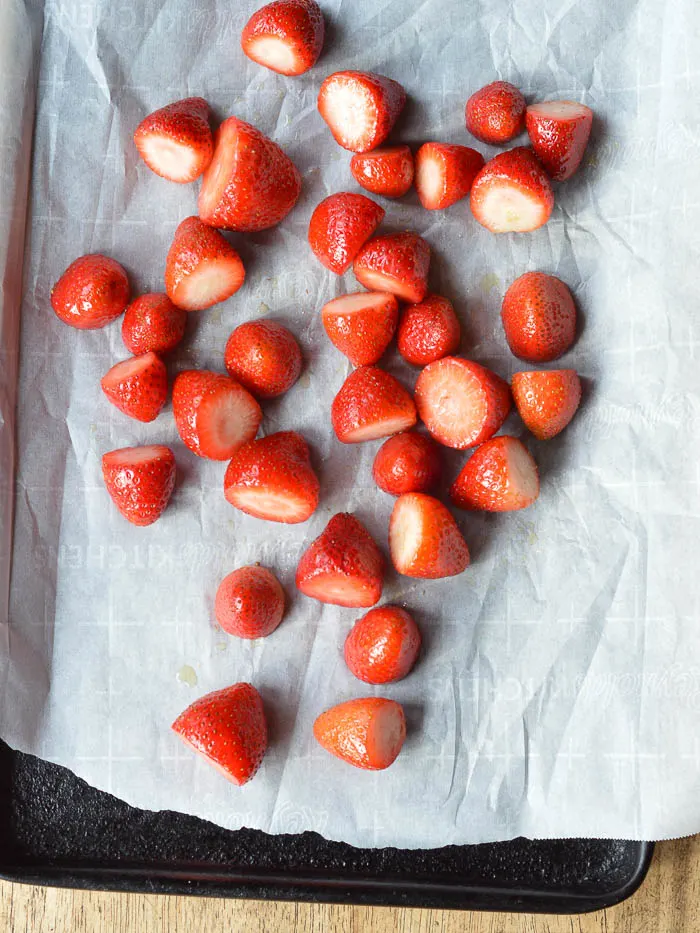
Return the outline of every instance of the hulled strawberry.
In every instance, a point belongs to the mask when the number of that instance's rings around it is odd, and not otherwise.
[[[518,147],[493,157],[481,170],[472,185],[470,196],[470,206],[476,220],[493,233],[520,232],[530,232],[544,225],[550,217],[554,203],[553,191],[548,177],[532,150],[526,147]]]
[[[412,185],[414,177],[414,160],[409,146],[405,145],[378,148],[366,153],[357,153],[353,155],[350,163],[351,173],[359,185],[369,192],[389,198],[399,198],[406,194]]]
[[[127,349],[135,355],[153,352],[161,354],[171,351],[183,338],[186,326],[186,312],[172,303],[166,294],[158,293],[150,293],[138,297],[127,307],[122,323],[122,339]]]
[[[421,493],[409,493],[399,497],[394,506],[389,525],[389,547],[394,566],[399,573],[414,578],[436,579],[461,574],[469,565],[470,559],[468,547],[451,513],[439,500]]]
[[[326,751],[354,766],[366,770],[384,770],[394,762],[404,743],[406,732],[405,717],[402,706],[394,701],[378,697],[368,697],[351,700],[337,705],[324,712],[316,719],[313,728],[315,738]]]
[[[141,122],[134,133],[134,142],[141,157],[151,170],[159,176],[178,183],[189,183],[198,178],[205,170],[211,161],[213,152],[213,141],[209,121],[209,105],[203,98],[193,97],[174,102],[152,113]]]
[[[416,407],[408,391],[390,374],[374,366],[364,366],[352,371],[333,400],[331,411],[332,425],[338,439],[343,443],[358,443],[392,435],[412,427],[416,422]]]
[[[344,295],[329,302],[322,308],[322,322],[329,339],[355,366],[371,365],[379,360],[390,343],[396,329],[398,318],[398,303],[394,295],[384,292],[359,292],[354,294]]]
[[[279,396],[289,390],[299,377],[303,362],[299,345],[290,331],[276,322],[264,320],[245,323],[237,327],[228,338],[225,349],[224,360],[227,371],[257,397],[265,399]]]
[[[467,130],[478,139],[488,144],[499,145],[509,141],[521,133],[525,127],[525,117],[526,105],[523,95],[514,85],[504,81],[495,81],[475,92],[467,101],[465,112]]]
[[[406,610],[396,606],[383,606],[372,609],[356,622],[345,640],[344,657],[348,667],[355,677],[369,684],[381,684],[394,682],[405,678],[414,665],[421,647],[421,634],[413,618]]]
[[[586,105],[564,100],[535,104],[528,107],[526,113],[526,125],[534,151],[547,173],[555,180],[562,181],[571,177],[580,166],[591,131],[593,112]]]
[[[571,369],[558,370],[521,372],[514,374],[511,385],[514,400],[519,414],[525,425],[534,436],[541,440],[548,440],[560,433],[571,421],[579,406],[581,397],[581,382],[576,372]]]
[[[436,485],[440,478],[442,470],[440,451],[437,443],[431,438],[413,431],[406,431],[389,437],[379,449],[373,462],[373,477],[379,488],[391,495],[397,496],[410,492],[424,492]]]
[[[167,446],[157,445],[116,449],[102,456],[102,472],[106,489],[120,513],[130,522],[138,526],[147,526],[156,521],[168,505],[176,480],[176,466],[174,454]]]
[[[323,14],[315,0],[274,0],[255,12],[244,27],[241,38],[242,50],[251,60],[280,74],[288,76],[298,76],[310,70],[316,62],[322,50],[325,30]]]
[[[428,291],[427,280],[430,261],[430,247],[424,239],[416,234],[406,232],[376,237],[368,241],[362,248],[354,260],[353,269],[355,276],[362,285],[371,290],[389,292],[406,301],[413,303],[423,301]]]
[[[166,292],[173,303],[186,311],[202,310],[227,299],[237,292],[244,282],[245,272],[243,264],[238,254],[220,232],[206,225],[198,217],[192,216],[182,221],[177,228],[166,259],[165,276]]]
[[[539,481],[537,467],[531,455],[518,439],[508,436],[500,436],[491,439],[478,447],[467,461],[450,490],[451,500],[460,508],[498,512],[519,510],[530,506],[539,496]]]
[[[437,295],[428,295],[422,302],[407,307],[403,314],[398,328],[397,343],[399,352],[406,361],[414,365],[424,366],[456,351],[460,345],[461,331],[459,321],[449,300]]]
[[[123,313],[129,301],[130,291],[127,275],[122,266],[114,260],[101,254],[88,254],[77,259],[67,268],[51,290],[51,305],[56,315],[62,322],[78,329],[96,329],[110,323]]]
[[[101,386],[105,395],[112,404],[125,414],[141,422],[151,422],[157,417],[165,404],[168,390],[167,373],[165,365],[153,351],[122,361],[113,366],[101,380]]]
[[[284,615],[285,601],[283,589],[274,574],[269,569],[256,565],[240,568],[228,574],[221,582],[216,593],[214,609],[217,622],[227,634],[246,639],[256,639],[268,636],[278,627]]]
[[[576,308],[568,287],[558,278],[542,272],[528,272],[516,279],[507,290],[502,303],[501,317],[507,341],[512,353],[521,359],[533,363],[551,362],[561,356],[573,345],[576,334]]]
[[[345,149],[356,152],[367,152],[381,145],[388,136],[406,101],[405,91],[395,80],[373,73],[354,71],[341,71],[328,76],[322,84],[318,96],[318,110],[329,127],[337,143]]]
[[[484,164],[483,156],[475,150],[465,146],[430,142],[421,146],[416,154],[415,163],[415,187],[423,207],[430,210],[445,209],[460,200],[468,194],[477,175]]]
[[[342,275],[348,270],[357,254],[366,241],[370,238],[383,219],[385,212],[378,204],[363,195],[347,192],[340,192],[324,199],[315,209],[311,218],[308,233],[309,243],[314,254],[325,267],[338,275]]]

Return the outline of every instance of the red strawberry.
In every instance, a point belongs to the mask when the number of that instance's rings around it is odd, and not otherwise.
[[[392,561],[398,572],[409,577],[433,579],[457,575],[468,567],[470,560],[468,547],[451,513],[439,500],[421,493],[408,493],[397,498],[391,517],[389,529],[389,544]]]
[[[374,366],[365,366],[352,371],[336,395],[332,404],[331,413],[332,424],[337,437],[342,443],[356,443],[389,436],[412,427],[416,422],[416,407],[408,391],[390,374]]]
[[[530,148],[519,147],[497,155],[491,159],[478,174],[471,188],[470,201],[471,210],[476,220],[493,233],[516,232],[530,232],[544,225],[550,217],[554,203],[553,191],[548,177]]]
[[[329,75],[322,84],[318,96],[318,110],[329,127],[337,143],[344,148],[356,152],[367,152],[381,145],[388,136],[406,101],[406,95],[402,86],[392,79],[370,72],[342,71]]]
[[[591,130],[593,111],[585,105],[570,101],[553,101],[529,106],[526,112],[526,126],[534,151],[544,168],[553,179],[560,181],[570,178],[577,170],[581,163]]]
[[[536,463],[525,447],[518,439],[508,436],[500,436],[491,439],[478,447],[467,461],[451,488],[450,495],[454,504],[461,508],[498,512],[519,510],[530,506],[539,496],[539,481]]]
[[[241,38],[242,51],[253,61],[277,73],[288,76],[299,76],[311,69],[320,55],[323,45],[325,28],[322,11],[315,0],[275,0],[254,13],[244,28]]]
[[[422,302],[408,307],[403,313],[398,330],[398,350],[406,361],[415,365],[424,366],[456,351],[460,345],[461,331],[459,321],[449,300],[437,295],[428,295]]]
[[[188,370],[177,374],[173,386],[172,403],[176,426],[182,440],[189,449],[199,456],[215,460],[226,460],[231,458],[241,445],[254,438],[262,418],[260,406],[247,390],[230,377],[209,371]]]
[[[359,292],[354,294],[344,295],[329,302],[322,308],[322,320],[325,331],[332,342],[355,366],[374,364],[379,360],[390,343],[396,329],[398,318],[398,303],[394,295],[384,292]]]
[[[270,570],[257,565],[239,568],[226,576],[221,582],[216,593],[214,610],[217,621],[223,630],[229,634],[246,639],[255,639],[265,637],[273,632],[281,622],[284,613],[285,599],[283,590],[278,580]]]
[[[501,427],[511,408],[511,398],[508,384],[494,373],[479,364],[457,357],[446,357],[427,366],[419,375],[415,389],[415,399],[419,415],[434,438],[446,446],[461,449],[474,446],[488,439]]]
[[[231,333],[226,344],[224,358],[225,366],[230,375],[259,398],[274,398],[284,393],[298,380],[302,367],[301,350],[295,338],[285,327],[272,321],[263,320],[241,324]]]
[[[406,732],[405,714],[401,705],[394,701],[378,697],[368,697],[348,701],[332,707],[317,717],[313,727],[314,737],[326,751],[354,766],[366,770],[384,770],[394,762],[404,743]]]
[[[167,506],[174,487],[176,476],[176,466],[173,452],[166,445],[153,445],[140,447],[129,447],[111,451],[102,456],[103,477],[107,491],[121,514],[131,523],[140,526],[150,525],[158,519]]]
[[[467,101],[465,114],[467,130],[480,141],[495,145],[506,143],[521,133],[525,126],[525,115],[526,105],[524,97],[514,85],[503,81],[495,81],[475,92]]]
[[[291,524],[306,521],[317,508],[319,497],[319,481],[311,465],[308,444],[298,432],[287,431],[273,434],[243,445],[234,455],[226,471],[224,482],[224,493],[227,500],[235,507],[248,514],[260,519]]]
[[[202,310],[227,299],[237,292],[244,282],[245,272],[243,264],[238,254],[221,233],[204,224],[198,217],[192,216],[182,221],[177,228],[166,259],[165,278],[166,291],[172,302],[186,311]]]
[[[414,161],[409,145],[400,145],[391,147],[379,148],[367,153],[357,153],[352,156],[350,166],[352,175],[361,187],[375,194],[390,198],[399,198],[406,194],[412,185],[414,177]]]
[[[402,608],[395,606],[383,606],[371,610],[354,624],[344,643],[344,658],[349,669],[358,679],[371,684],[382,684],[401,680],[410,672],[417,658],[421,644],[420,632],[412,616]]]
[[[259,769],[267,748],[268,737],[266,720],[261,696],[253,686],[247,683],[239,683],[227,688],[210,693],[193,702],[172,724],[172,728],[182,740],[201,755],[234,784],[242,785],[248,782]]]
[[[379,291],[387,291],[408,302],[421,302],[427,294],[427,280],[430,261],[430,247],[424,239],[414,233],[406,232],[375,237],[365,244],[356,257],[353,266],[354,273],[359,282],[368,289]]]
[[[576,327],[576,309],[570,291],[562,281],[551,275],[540,272],[528,272],[516,279],[507,290],[502,305],[501,315],[507,341],[512,353],[519,358],[532,363],[551,362],[565,353],[574,344]]]
[[[78,329],[96,329],[110,323],[122,314],[129,301],[130,289],[126,273],[122,266],[114,260],[99,254],[89,254],[76,259],[66,270],[51,290],[51,303],[54,311],[60,320]]]
[[[173,182],[188,183],[198,178],[211,162],[214,148],[211,130],[209,124],[209,105],[203,98],[195,97],[178,101],[153,112],[140,123],[134,134],[134,141],[142,159],[154,173]]]
[[[338,275],[344,274],[365,242],[370,238],[383,219],[385,212],[378,204],[363,195],[346,192],[342,192],[326,197],[315,209],[311,218],[308,233],[309,243],[314,254],[325,267]]]
[[[429,142],[421,146],[416,154],[415,165],[415,186],[422,206],[428,210],[444,209],[457,202],[468,194],[475,178],[485,163],[483,156],[475,150],[464,146]]]
[[[112,404],[125,414],[141,422],[151,422],[156,418],[165,404],[168,390],[167,373],[165,365],[153,351],[122,361],[113,366],[101,380],[101,386],[105,395]]]
[[[173,304],[165,293],[152,293],[140,296],[127,307],[122,324],[122,338],[126,347],[132,354],[137,355],[149,352],[166,353],[173,349],[181,340],[184,335],[186,324],[186,312]]]
[[[331,518],[322,534],[313,541],[301,557],[296,574],[296,586],[304,594],[322,602],[353,608],[370,607],[376,604],[381,596],[384,577],[384,560],[374,540],[357,518],[347,513],[339,513]]]
[[[198,203],[198,210],[201,221],[211,226],[246,232],[255,232],[277,225],[295,205],[301,190],[301,176],[290,159],[279,146],[251,125],[234,117],[229,117],[220,125],[215,138],[215,151],[210,165],[203,177]]]
[[[424,492],[436,485],[440,478],[442,469],[439,447],[433,439],[413,431],[407,431],[391,437],[383,443],[375,457],[373,465],[373,477],[378,487],[391,495],[397,496],[410,492]]]
[[[569,424],[578,408],[581,397],[581,382],[576,372],[570,369],[515,373],[512,379],[512,392],[519,414],[529,431],[540,440],[547,440],[558,434]]]

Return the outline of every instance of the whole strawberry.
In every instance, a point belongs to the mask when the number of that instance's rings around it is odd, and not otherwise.
[[[514,85],[504,81],[496,81],[482,88],[473,94],[467,102],[465,111],[466,127],[471,134],[483,142],[494,145],[499,145],[509,141],[522,132],[525,127],[525,115],[526,105],[523,95]]]
[[[256,639],[268,636],[278,627],[283,617],[285,604],[284,593],[279,582],[272,572],[266,568],[258,566],[250,566],[240,568],[227,575],[218,586],[215,602],[215,616],[222,629],[229,634],[246,639]]]
[[[353,154],[350,165],[351,172],[357,183],[369,192],[389,198],[399,198],[406,194],[411,187],[414,177],[414,159],[408,144],[389,147],[377,148],[370,152]]]
[[[503,300],[501,316],[506,338],[512,353],[521,359],[533,363],[551,362],[561,356],[573,345],[576,334],[576,308],[568,287],[557,277],[541,272],[528,272],[516,279],[507,290]]]
[[[241,324],[230,335],[226,344],[224,358],[226,368],[230,375],[256,396],[264,399],[276,397],[288,391],[300,376],[303,362],[299,345],[290,331],[276,322],[263,320]]]
[[[399,352],[406,361],[414,365],[424,366],[456,351],[460,345],[461,331],[459,321],[449,300],[437,295],[429,295],[421,302],[407,307],[403,314],[398,328],[397,343]]]
[[[441,476],[442,468],[439,446],[433,439],[415,431],[406,431],[389,437],[379,449],[373,462],[373,477],[379,488],[388,493],[397,496],[410,492],[425,492],[437,484]]]
[[[161,445],[121,448],[104,454],[102,460],[102,472],[106,489],[121,514],[131,523],[138,526],[148,526],[158,519],[167,506],[174,487],[176,476],[176,467],[174,454],[168,447]]]
[[[358,679],[371,684],[383,684],[401,680],[410,672],[417,658],[421,644],[420,632],[412,616],[405,610],[397,606],[382,606],[371,610],[355,623],[345,641],[344,656],[349,669]]]
[[[187,313],[172,303],[166,294],[153,293],[139,296],[127,307],[122,324],[122,338],[125,345],[132,354],[139,355],[150,352],[161,354],[171,351],[183,338],[186,326]]]
[[[129,301],[130,289],[126,273],[122,266],[114,260],[100,254],[89,254],[78,258],[68,267],[51,290],[51,302],[53,310],[61,321],[79,329],[94,329],[102,327],[119,317],[124,311]]]

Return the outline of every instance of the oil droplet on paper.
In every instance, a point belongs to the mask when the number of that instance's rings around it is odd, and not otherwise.
[[[258,308],[258,313],[263,314],[265,314],[269,312],[269,306],[263,301],[261,301]]]
[[[198,678],[195,670],[190,664],[185,664],[179,669],[177,676],[179,681],[191,687],[197,686]]]
[[[488,273],[481,278],[480,287],[482,291],[488,294],[494,288],[498,289],[501,283],[499,277],[494,273]]]
[[[308,388],[310,385],[310,376],[308,372],[303,372],[298,381],[299,386],[303,388]]]

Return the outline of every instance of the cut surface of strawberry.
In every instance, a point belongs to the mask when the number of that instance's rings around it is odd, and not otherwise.
[[[229,460],[240,446],[254,437],[262,419],[262,413],[258,403],[246,389],[230,377],[213,372],[189,370],[179,373],[173,384],[173,410],[176,426],[181,438],[188,448],[201,457],[217,460]]]
[[[310,70],[316,62],[322,50],[325,30],[323,14],[315,0],[273,0],[254,13],[244,28],[241,38],[241,46],[247,57],[259,64],[285,76],[298,76]]]
[[[531,232],[545,224],[551,215],[554,203],[554,197],[549,178],[532,150],[526,147],[518,147],[493,157],[481,170],[474,181],[470,194],[470,204],[473,215],[478,222],[493,233],[520,232]]]
[[[318,99],[318,108],[322,117],[328,125],[337,143],[344,148],[356,152],[367,152],[381,145],[387,137],[404,105],[406,98],[404,89],[394,80],[374,73],[354,71],[335,72],[325,79],[320,88]]]
[[[219,231],[212,229],[194,215],[182,221],[177,228],[166,260],[165,277],[166,292],[173,303],[186,311],[202,310],[227,299],[238,291],[245,279],[245,270],[239,255]]]
[[[445,209],[455,203],[468,194],[475,178],[484,164],[483,156],[475,150],[465,146],[431,142],[423,144],[415,155],[415,187],[423,207],[429,210]]]
[[[203,98],[193,97],[174,102],[150,114],[138,126],[134,135],[135,144],[142,159],[155,174],[177,183],[190,183],[201,175],[211,161],[213,150],[212,134],[209,124],[209,105]]]
[[[431,496],[421,493],[408,493],[398,498],[391,515],[389,531],[389,545],[392,560],[397,572],[413,578],[436,579],[460,574],[469,566],[470,558],[468,547],[451,513],[440,501]]]

